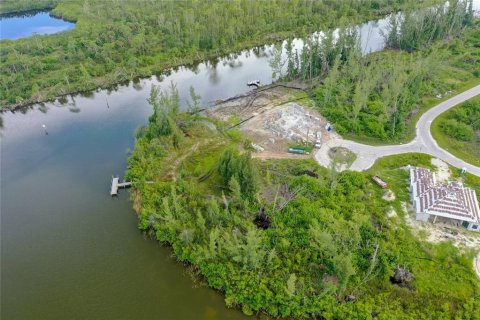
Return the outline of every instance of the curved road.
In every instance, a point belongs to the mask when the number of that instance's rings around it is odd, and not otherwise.
[[[480,94],[480,84],[445,101],[430,109],[421,116],[416,125],[416,137],[410,142],[406,144],[383,146],[374,146],[366,145],[343,139],[337,136],[333,136],[327,143],[323,144],[319,151],[315,155],[316,161],[327,167],[331,164],[327,155],[330,148],[335,147],[344,147],[354,152],[358,156],[349,169],[359,171],[369,169],[377,159],[386,156],[404,153],[417,152],[429,154],[438,158],[448,163],[453,166],[460,168],[465,167],[469,173],[480,176],[480,167],[475,166],[464,161],[456,157],[438,146],[431,134],[430,127],[433,120],[442,113],[451,108],[475,96]]]

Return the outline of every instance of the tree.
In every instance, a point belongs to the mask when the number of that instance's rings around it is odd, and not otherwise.
[[[241,188],[239,183],[235,177],[236,176],[232,176],[230,179],[229,184],[229,188],[233,198],[238,200],[241,199]]]
[[[287,284],[285,290],[288,295],[291,296],[295,295],[296,289],[296,282],[297,278],[295,274],[293,272],[289,277],[287,281]]]
[[[281,79],[283,76],[283,69],[286,62],[286,60],[283,60],[282,56],[283,50],[283,44],[281,43],[277,43],[279,44],[274,45],[272,51],[272,57],[269,61],[270,68],[272,69],[272,78],[275,79]]]
[[[230,183],[233,176],[238,183],[241,191],[244,197],[251,196],[257,191],[258,183],[257,181],[256,170],[252,161],[250,153],[246,153],[239,155],[228,147],[222,154],[219,160],[218,167],[218,172],[222,180],[225,187],[230,187]]]
[[[188,109],[189,113],[195,115],[195,117],[198,117],[198,113],[200,112],[200,106],[201,96],[196,93],[193,87],[194,86],[190,86],[189,91],[191,103],[190,101],[187,102],[188,106]]]
[[[177,125],[176,120],[180,106],[179,94],[175,84],[172,82],[168,91],[160,91],[159,86],[152,85],[149,98],[146,100],[153,106],[154,112],[150,119],[150,131],[153,136],[172,136],[172,143],[174,147],[178,147],[183,137],[183,135]]]
[[[234,152],[231,148],[227,148],[222,154],[219,160],[218,168],[218,172],[225,186],[230,182],[230,180],[234,174],[235,170],[235,156]]]

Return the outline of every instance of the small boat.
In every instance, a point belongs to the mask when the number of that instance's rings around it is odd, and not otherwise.
[[[252,80],[254,81],[249,81],[247,82],[247,86],[256,86],[256,87],[260,86],[260,80]]]

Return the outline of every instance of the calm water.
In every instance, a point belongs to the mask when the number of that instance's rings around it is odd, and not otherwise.
[[[229,319],[247,319],[239,310],[226,309],[222,295],[210,289],[196,286],[183,267],[172,258],[170,249],[144,237],[136,228],[137,220],[128,199],[128,192],[122,191],[118,198],[110,198],[109,191],[111,175],[121,175],[125,171],[127,157],[134,144],[134,130],[145,123],[152,112],[146,101],[152,83],[166,88],[172,80],[176,83],[182,97],[187,96],[189,87],[193,85],[205,103],[248,91],[246,81],[259,78],[264,84],[272,81],[268,60],[272,47],[265,46],[211,62],[203,63],[191,69],[182,68],[164,75],[118,87],[116,91],[101,90],[86,96],[69,97],[64,101],[34,106],[21,112],[3,114],[4,128],[2,132],[1,159],[1,319]],[[361,26],[362,48],[367,52],[381,49],[384,45],[379,32],[386,22],[382,20]],[[43,130],[45,123],[48,136]]]
[[[31,36],[35,34],[43,35],[46,34],[52,34],[72,29],[76,24],[69,22],[50,16],[48,12],[37,12],[31,14],[15,16],[0,17],[0,39],[17,39]]]

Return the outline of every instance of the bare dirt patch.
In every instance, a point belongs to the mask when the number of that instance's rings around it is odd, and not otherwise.
[[[389,190],[386,190],[382,196],[382,200],[383,199],[390,202],[395,200],[396,197],[395,196],[394,192],[392,190],[388,189]]]
[[[276,159],[308,159],[312,156],[308,155],[302,155],[290,153],[283,151],[276,152],[272,151],[264,151],[262,152],[257,152],[252,154],[252,158],[261,159],[259,160]]]
[[[476,257],[475,259],[474,257],[474,268],[480,280],[480,252]]]
[[[242,124],[241,129],[250,138],[257,144],[261,145],[265,150],[276,151],[287,151],[289,145],[296,144],[300,145],[307,144],[312,144],[322,136],[320,115],[315,111],[302,106],[294,102],[290,102],[285,104],[266,110],[247,121]]]
[[[224,101],[220,101],[212,108],[206,111],[207,115],[216,119],[224,121],[228,121],[233,116],[238,117],[239,121],[243,121],[278,105],[285,103],[292,98],[294,91],[279,87],[275,87],[270,89],[260,90],[254,90],[244,95],[230,98]]]
[[[251,140],[258,152],[253,153],[253,157],[261,159],[275,158],[280,159],[293,159],[310,158],[311,156],[292,154],[288,153],[288,147],[304,146],[308,152],[318,139],[323,143],[328,138],[329,134],[326,129],[327,122],[317,111],[301,104],[308,104],[308,100],[304,98],[299,100],[295,95],[299,91],[278,87],[255,92],[249,95],[231,99],[218,105],[207,111],[208,116],[224,121],[230,121],[234,117],[239,128]]]
[[[469,231],[449,223],[436,222],[435,224],[428,222],[417,221],[411,205],[404,202],[402,202],[402,209],[404,210],[406,223],[411,227],[414,234],[424,236],[426,241],[433,243],[438,243],[444,241],[451,241],[453,245],[460,249],[468,248],[472,248],[476,249],[480,248],[480,234],[475,232]]]
[[[397,214],[395,210],[392,206],[389,206],[387,212],[386,210],[386,215],[390,218],[396,217],[397,215]]]
[[[441,183],[445,183],[449,181],[451,174],[448,164],[441,160],[437,158],[432,158],[431,161],[432,165],[434,165],[437,169],[436,174],[435,174],[437,182]]]

